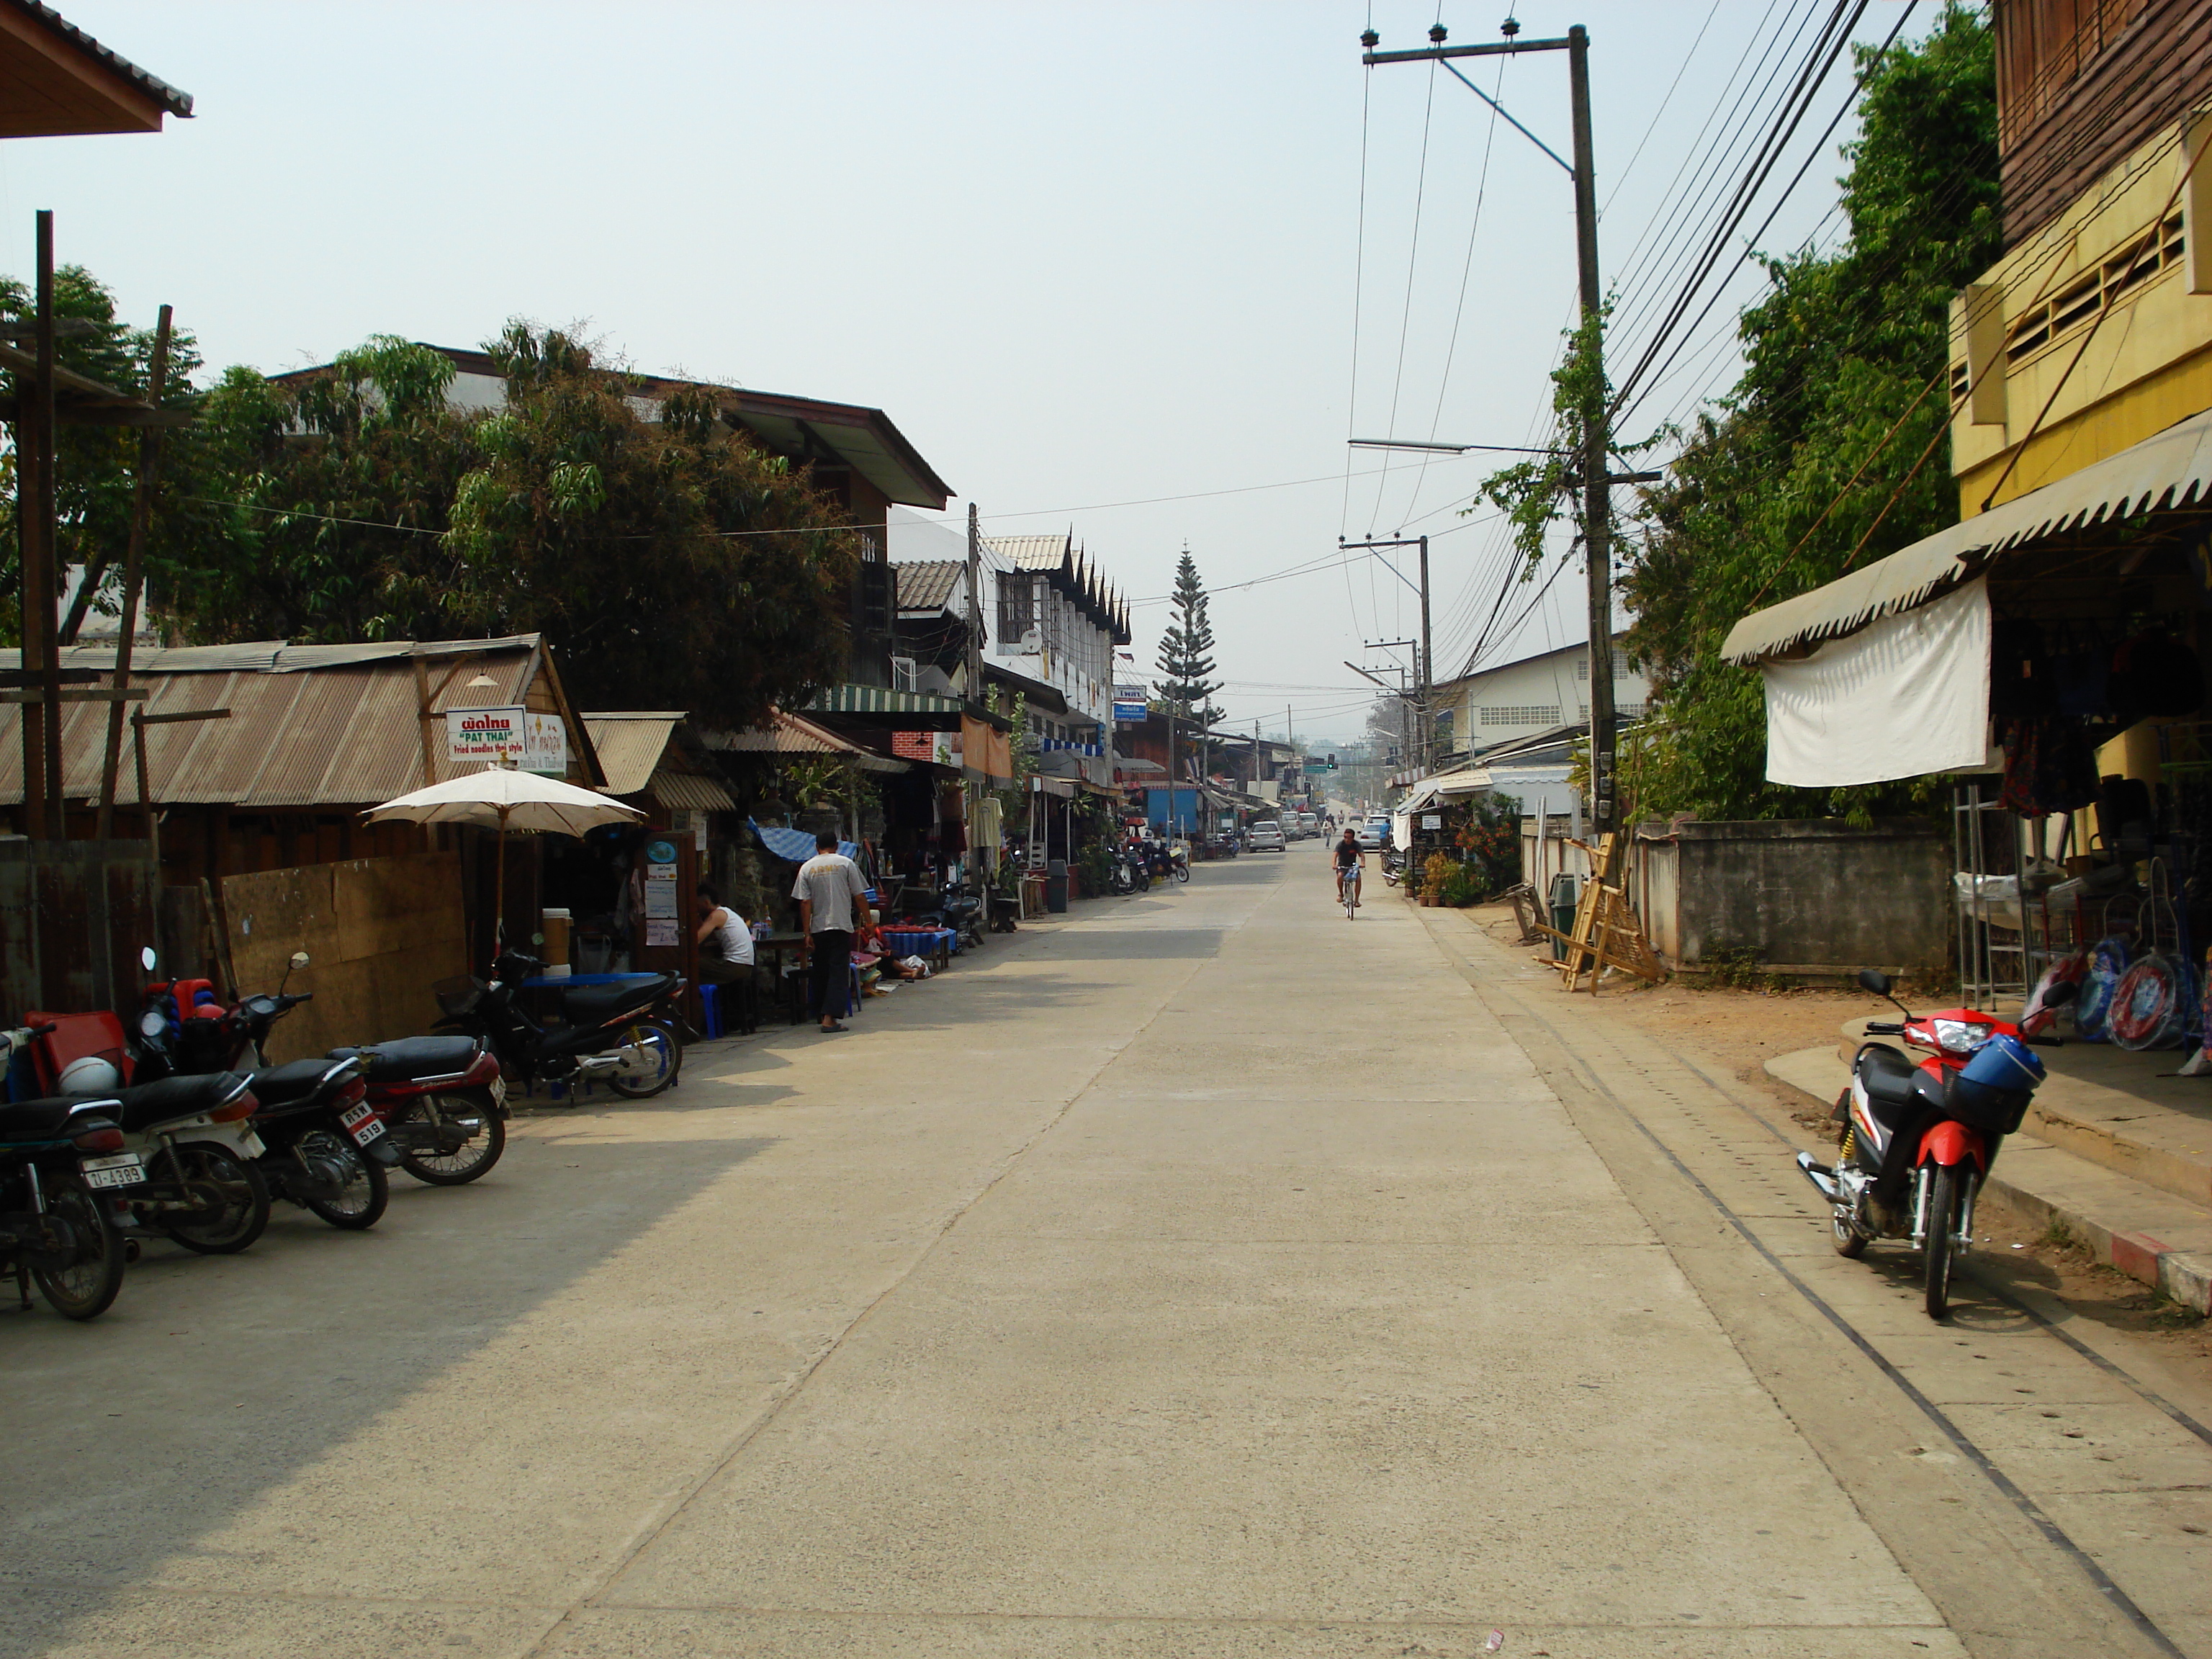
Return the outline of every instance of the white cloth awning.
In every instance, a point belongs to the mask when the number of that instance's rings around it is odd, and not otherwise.
[[[1762,664],[1768,736],[1766,775],[1771,781],[1800,787],[1837,787],[1980,768],[1987,759],[1990,675],[1990,607],[1985,579],[1931,603],[1876,622],[1851,636],[1826,643],[1807,658],[1775,659]]]
[[[2212,507],[2212,410],[2206,410],[2083,469],[1910,545],[1890,556],[1806,593],[1747,616],[1735,626],[1721,647],[1724,660],[1748,664],[1820,640],[1843,635],[1871,622],[1909,610],[1968,574],[1971,562],[2051,533],[2122,519],[2154,507]]]
[[[1486,769],[1476,768],[1440,775],[1421,781],[1395,810],[1401,812],[1409,812],[1443,799],[1484,793],[1492,787],[1492,776]]]

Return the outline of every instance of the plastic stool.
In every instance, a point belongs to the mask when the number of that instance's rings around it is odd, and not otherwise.
[[[718,984],[702,981],[696,988],[702,1000],[704,1036],[709,1040],[720,1038],[724,1035],[721,1015],[719,1005],[719,993],[721,988]]]

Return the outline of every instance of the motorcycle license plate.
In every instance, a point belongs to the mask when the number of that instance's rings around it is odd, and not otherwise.
[[[81,1168],[88,1186],[98,1189],[118,1188],[141,1183],[144,1179],[143,1159],[138,1153],[125,1153],[82,1161]]]
[[[384,1124],[375,1115],[374,1109],[364,1102],[338,1115],[341,1125],[347,1129],[358,1145],[365,1147],[386,1132]]]
[[[504,1077],[501,1075],[494,1078],[489,1086],[495,1107],[503,1107],[507,1097],[507,1088]]]

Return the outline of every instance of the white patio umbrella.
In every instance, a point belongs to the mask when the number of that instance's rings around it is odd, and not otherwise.
[[[497,829],[499,834],[495,891],[495,947],[504,896],[504,851],[507,830],[580,836],[598,825],[642,817],[645,813],[615,799],[546,776],[496,767],[460,775],[392,799],[362,814],[365,822],[401,821],[424,823],[450,823]]]

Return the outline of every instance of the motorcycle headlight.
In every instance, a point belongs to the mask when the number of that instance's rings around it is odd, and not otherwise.
[[[1933,1031],[1937,1045],[1947,1053],[1970,1054],[1990,1039],[1992,1028],[1981,1023],[1939,1019],[1932,1022]]]

